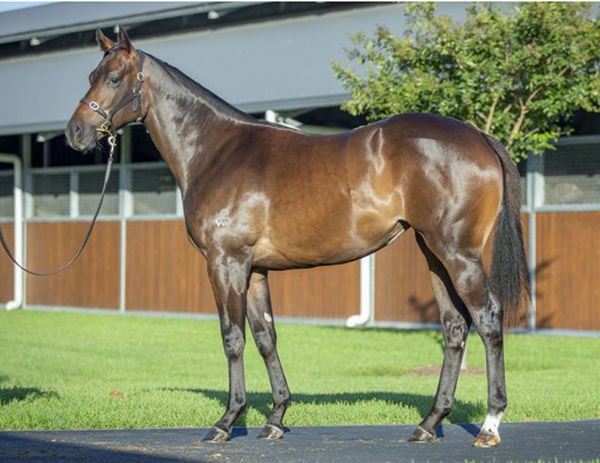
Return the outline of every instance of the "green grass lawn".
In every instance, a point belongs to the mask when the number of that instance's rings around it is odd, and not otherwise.
[[[26,311],[0,312],[0,429],[123,428],[154,427],[203,427],[212,425],[222,414],[227,398],[227,369],[217,321],[111,315]],[[437,385],[437,376],[415,376],[408,374],[418,367],[440,364],[443,356],[441,334],[429,331],[351,330],[339,327],[320,327],[280,323],[278,327],[279,352],[294,399],[284,421],[286,425],[392,424],[418,423],[430,407]],[[507,385],[510,406],[504,421],[545,421],[600,418],[600,339],[590,339],[511,335],[506,338]],[[270,411],[271,395],[266,371],[248,331],[248,340],[245,358],[249,408],[237,425],[263,426]],[[449,422],[482,422],[485,416],[486,376],[463,376],[459,380],[454,413],[449,417]],[[483,346],[477,335],[471,335],[468,345],[468,366],[484,366]],[[122,397],[111,397],[113,390],[122,393]]]

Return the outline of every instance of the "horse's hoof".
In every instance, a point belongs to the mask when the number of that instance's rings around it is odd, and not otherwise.
[[[430,443],[435,442],[438,440],[435,434],[430,433],[420,426],[417,427],[411,436],[410,435],[409,441],[413,442],[422,443]]]
[[[489,448],[497,446],[500,442],[500,438],[499,436],[486,431],[481,431],[477,437],[473,444],[474,447],[483,448]]]
[[[203,439],[204,442],[217,443],[223,443],[227,441],[230,437],[230,433],[223,430],[217,427],[212,427],[205,437]]]
[[[259,437],[259,438],[263,439],[276,440],[282,437],[284,433],[283,429],[275,425],[267,424],[263,429]]]

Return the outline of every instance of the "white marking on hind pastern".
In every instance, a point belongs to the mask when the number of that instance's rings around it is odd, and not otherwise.
[[[493,435],[498,436],[498,429],[504,412],[501,412],[496,415],[491,413],[487,415],[485,420],[482,426],[481,430],[489,433]]]

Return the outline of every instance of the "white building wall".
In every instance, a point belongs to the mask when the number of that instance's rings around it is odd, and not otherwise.
[[[289,109],[319,107],[340,104],[346,96],[343,89],[331,71],[331,61],[345,59],[344,48],[352,47],[348,35],[360,31],[372,32],[378,24],[386,25],[400,34],[404,25],[403,4],[385,5],[261,22],[212,30],[140,40],[131,34],[134,45],[170,63],[229,102],[248,112],[256,112],[268,109]],[[0,135],[43,131],[62,130],[79,100],[88,88],[87,76],[102,58],[97,49],[91,47],[0,61]],[[439,5],[439,11],[461,16],[466,3],[442,4]]]

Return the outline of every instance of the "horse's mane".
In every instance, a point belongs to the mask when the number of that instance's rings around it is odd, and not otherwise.
[[[245,119],[249,121],[258,122],[256,119],[240,110],[226,101],[203,86],[175,67],[164,61],[148,53],[144,52],[144,53],[153,60],[170,76],[179,84],[188,90],[193,94],[203,100],[209,100],[212,105],[216,105],[221,110],[231,114],[235,117]]]

